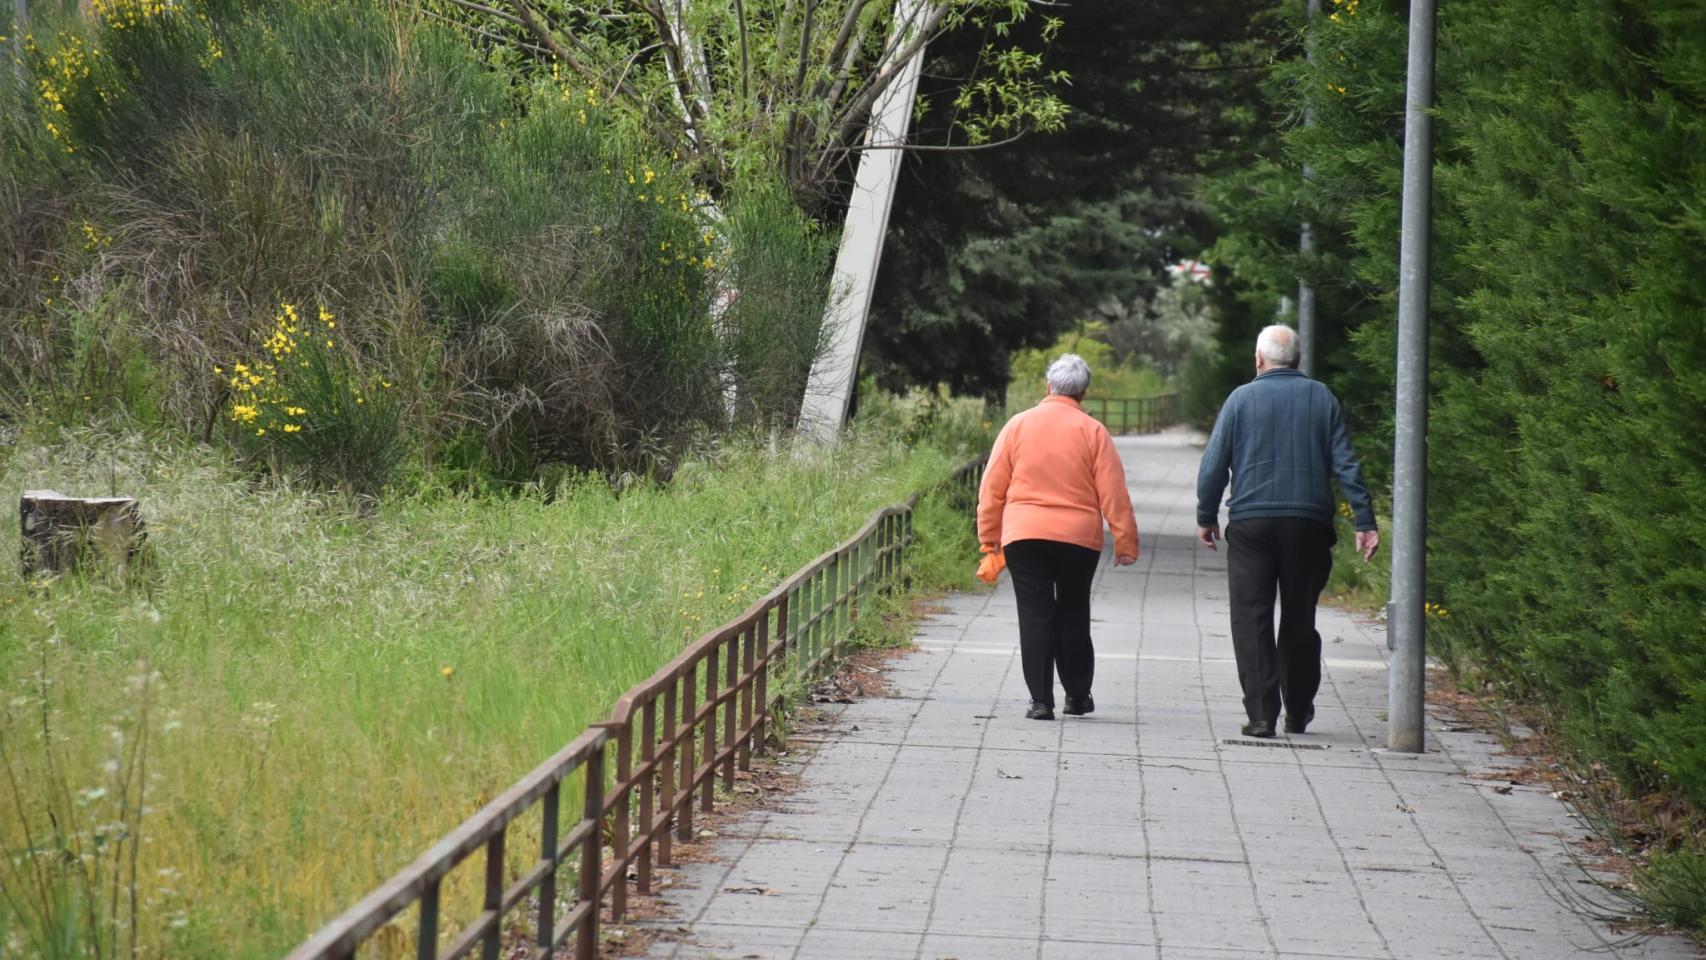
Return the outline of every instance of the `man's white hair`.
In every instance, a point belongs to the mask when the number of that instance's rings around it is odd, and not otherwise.
[[[1091,374],[1090,368],[1083,358],[1073,353],[1066,353],[1051,363],[1045,376],[1051,393],[1061,395],[1077,397],[1083,394],[1090,384]]]
[[[1256,352],[1272,366],[1295,368],[1299,362],[1299,346],[1297,336],[1293,329],[1283,324],[1269,325],[1261,331],[1257,339]]]

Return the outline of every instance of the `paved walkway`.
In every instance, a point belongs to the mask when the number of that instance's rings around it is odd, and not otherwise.
[[[895,662],[896,697],[849,705],[829,742],[801,766],[803,789],[778,811],[751,815],[720,836],[713,861],[685,866],[669,897],[687,938],[655,946],[652,958],[1205,959],[1216,958],[1557,958],[1588,954],[1664,958],[1700,956],[1678,939],[1631,945],[1559,904],[1559,891],[1583,891],[1563,840],[1583,831],[1544,789],[1477,778],[1501,765],[1493,739],[1430,720],[1427,755],[1384,754],[1384,629],[1323,609],[1326,675],[1310,733],[1268,742],[1246,740],[1227,628],[1225,554],[1204,552],[1192,540],[1196,448],[1184,434],[1120,440],[1143,539],[1143,556],[1133,568],[1101,567],[1094,595],[1097,714],[1050,723],[1026,720],[1011,587],[953,598],[917,632],[918,651]]]

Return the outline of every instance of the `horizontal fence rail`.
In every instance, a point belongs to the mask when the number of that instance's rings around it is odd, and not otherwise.
[[[1158,396],[1139,398],[1085,398],[1082,402],[1083,409],[1102,422],[1112,434],[1134,434],[1155,432],[1179,422],[1178,409],[1178,396],[1174,394],[1163,394]]]
[[[591,960],[597,954],[601,908],[607,898],[614,919],[625,916],[630,876],[638,894],[651,893],[654,867],[671,865],[673,843],[692,839],[695,811],[711,812],[719,780],[726,790],[765,750],[784,700],[771,681],[816,676],[851,637],[861,603],[898,576],[913,534],[912,513],[921,496],[945,491],[974,501],[985,459],[968,462],[935,488],[875,513],[853,537],[794,573],[736,619],[705,634],[660,670],[619,698],[608,722],[597,723],[292,952],[286,960],[346,960],[413,907],[416,960],[513,957],[550,958],[573,937],[576,960]],[[484,849],[483,908],[445,943],[439,896],[447,875]],[[539,852],[524,868],[512,868],[506,842],[517,822],[536,826]],[[581,801],[577,813],[563,809],[564,791]],[[560,886],[565,870],[573,872],[573,885]]]

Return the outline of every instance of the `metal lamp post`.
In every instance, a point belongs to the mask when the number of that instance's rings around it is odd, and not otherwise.
[[[1388,611],[1389,643],[1393,651],[1389,661],[1389,750],[1418,753],[1424,751],[1423,712],[1425,681],[1426,438],[1428,414],[1428,307],[1429,303],[1432,137],[1430,110],[1434,84],[1435,0],[1412,0],[1410,5],[1401,227],[1393,518],[1392,590]]]
[[[1305,375],[1313,378],[1315,374],[1316,336],[1316,315],[1314,290],[1306,277],[1299,275],[1296,319],[1299,351],[1299,369]],[[1305,44],[1307,61],[1312,63],[1314,59],[1314,35],[1315,23],[1321,12],[1321,0],[1309,0],[1307,7],[1307,20]],[[1305,219],[1300,228],[1299,249],[1301,258],[1307,260],[1316,247],[1312,223]],[[1305,110],[1304,125],[1309,128],[1315,125],[1316,119],[1314,107]],[[1306,184],[1313,179],[1313,168],[1306,162],[1302,168],[1302,178]]]

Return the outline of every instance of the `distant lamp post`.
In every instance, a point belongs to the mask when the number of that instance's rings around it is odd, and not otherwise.
[[[1306,376],[1315,377],[1316,339],[1316,307],[1314,291],[1306,276],[1299,275],[1296,319],[1299,350],[1299,369]],[[1307,7],[1307,20],[1305,40],[1306,61],[1314,63],[1314,24],[1321,12],[1321,0],[1309,0]],[[1305,219],[1301,225],[1299,235],[1299,252],[1304,273],[1309,269],[1308,261],[1315,250],[1315,238],[1312,223]],[[1307,107],[1304,116],[1304,126],[1313,127],[1317,121],[1314,107]],[[1302,179],[1306,185],[1314,179],[1314,170],[1306,162],[1302,169]]]

